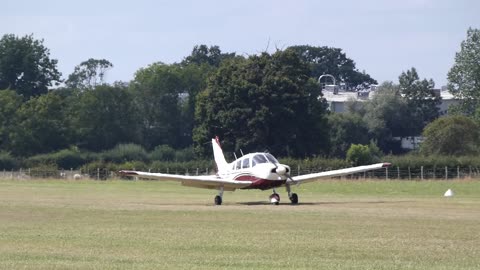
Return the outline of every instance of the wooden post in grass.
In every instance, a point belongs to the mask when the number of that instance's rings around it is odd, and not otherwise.
[[[448,180],[448,168],[449,167],[445,166],[445,180]]]
[[[386,180],[389,180],[388,173],[388,167],[386,167]]]
[[[408,166],[408,177],[410,181],[411,179],[411,173],[410,166]]]
[[[457,179],[460,179],[460,170],[458,165],[457,168]]]
[[[398,165],[397,168],[397,179],[400,179],[400,170]]]
[[[423,166],[421,166],[421,180],[425,179],[424,178],[423,170]]]

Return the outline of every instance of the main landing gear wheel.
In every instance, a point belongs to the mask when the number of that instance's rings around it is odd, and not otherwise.
[[[292,204],[298,204],[298,195],[296,193],[292,193],[290,197],[290,200]]]
[[[279,205],[280,199],[280,195],[276,193],[273,193],[273,194],[269,196],[270,201],[272,204]]]
[[[221,205],[222,203],[222,197],[218,195],[217,195],[214,200],[216,206],[217,205]]]

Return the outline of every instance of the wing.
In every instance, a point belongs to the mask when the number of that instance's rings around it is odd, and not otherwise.
[[[289,182],[293,182],[302,183],[312,182],[317,180],[339,176],[348,175],[356,173],[364,172],[384,168],[390,166],[390,163],[378,163],[376,164],[347,168],[343,169],[328,171],[317,173],[303,175],[291,177],[293,181],[290,180]]]
[[[152,173],[137,171],[122,170],[119,173],[124,176],[133,176],[146,179],[152,179],[164,181],[174,181],[181,182],[182,185],[187,186],[200,188],[213,189],[218,189],[222,187],[226,191],[231,191],[248,186],[253,183],[250,181],[238,181],[221,178],[215,175],[203,176],[191,176],[170,174],[156,173]]]

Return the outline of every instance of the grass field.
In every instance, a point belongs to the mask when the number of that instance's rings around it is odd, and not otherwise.
[[[275,269],[480,269],[480,180],[448,181],[328,181],[306,184],[294,189],[299,195],[300,205],[290,206],[285,192],[281,189],[282,203],[278,206],[266,204],[270,191],[247,191],[225,192],[223,206],[213,206],[214,191],[183,187],[176,183],[139,181],[120,181],[0,180],[0,269]],[[450,187],[455,193],[454,198],[443,198],[443,194]]]

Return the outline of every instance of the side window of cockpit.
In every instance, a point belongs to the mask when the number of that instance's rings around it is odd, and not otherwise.
[[[242,162],[242,167],[243,169],[251,167],[250,166],[250,160],[249,158],[245,158]]]
[[[234,169],[238,170],[241,169],[241,160],[238,160],[236,163],[236,168]]]

